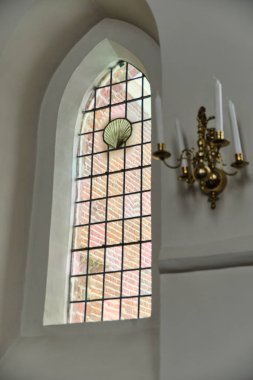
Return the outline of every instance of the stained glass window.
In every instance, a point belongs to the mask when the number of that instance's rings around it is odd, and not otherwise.
[[[146,318],[151,316],[151,293],[152,289],[151,270],[151,108],[151,96],[150,85],[144,74],[130,63],[120,61],[115,67],[111,68],[92,92],[88,101],[84,106],[76,162],[76,179],[75,206],[71,256],[71,268],[69,284],[69,304],[68,313],[69,323],[73,323]],[[104,130],[110,122],[119,118],[128,120],[131,125],[131,135],[121,146],[115,149],[105,143]]]

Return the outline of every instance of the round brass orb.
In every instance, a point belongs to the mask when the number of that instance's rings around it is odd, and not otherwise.
[[[206,194],[208,194],[212,192],[219,193],[223,191],[226,186],[227,182],[227,178],[224,172],[220,169],[216,169],[213,169],[209,176],[207,180],[202,182],[202,185],[201,190]]]
[[[198,141],[198,145],[199,147],[203,147],[204,146],[204,142],[203,139],[199,139]]]
[[[206,179],[209,175],[210,173],[210,169],[208,167],[204,166],[199,166],[195,168],[194,173],[194,177],[198,180],[202,180]]]
[[[218,172],[214,171],[209,175],[207,182],[206,180],[206,187],[208,187],[208,188],[213,190],[214,189],[220,184],[221,178]]]

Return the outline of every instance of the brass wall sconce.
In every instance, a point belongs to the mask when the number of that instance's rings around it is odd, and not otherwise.
[[[209,121],[216,118],[213,116],[207,118],[205,107],[200,107],[197,117],[198,140],[197,141],[198,149],[182,149],[183,143],[183,139],[179,128],[178,127],[179,141],[179,145],[181,152],[178,165],[174,166],[169,165],[166,161],[171,155],[166,149],[165,143],[158,143],[158,149],[152,155],[154,159],[160,160],[168,167],[174,169],[181,167],[181,173],[177,179],[191,185],[197,181],[201,191],[207,196],[210,203],[211,209],[215,209],[219,194],[224,190],[227,184],[227,177],[236,175],[239,170],[231,171],[227,171],[220,151],[230,143],[225,139],[223,130],[217,130],[217,128],[208,128]],[[236,149],[235,160],[231,165],[234,169],[239,169],[243,168],[249,164],[244,158],[241,149],[238,129],[237,125],[233,127],[233,120],[235,123],[235,115],[232,102],[229,103],[232,127],[234,135],[235,147],[239,144],[239,148]]]
[[[153,158],[160,160],[168,167],[174,169],[181,167],[181,173],[177,179],[186,182],[189,186],[198,181],[199,188],[207,196],[212,209],[215,209],[219,194],[224,190],[227,184],[227,177],[236,175],[239,170],[231,171],[227,171],[221,153],[221,149],[229,145],[229,141],[224,138],[223,123],[223,115],[222,86],[219,80],[215,78],[215,94],[216,116],[207,117],[205,107],[200,107],[197,117],[198,139],[197,141],[198,149],[185,149],[183,138],[179,122],[176,121],[180,154],[178,161],[178,165],[174,166],[169,165],[166,161],[171,155],[166,149],[163,134],[164,128],[163,124],[161,99],[158,93],[155,100],[156,106],[156,110],[158,138],[158,150],[153,153]],[[244,160],[240,139],[237,121],[234,104],[229,100],[229,112],[235,149],[235,161],[230,165],[235,169],[241,169],[250,164]],[[208,122],[214,119],[216,122],[216,128],[208,128]]]

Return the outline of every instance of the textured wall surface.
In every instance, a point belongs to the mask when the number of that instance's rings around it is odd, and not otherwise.
[[[250,0],[147,0],[158,27],[150,27],[154,21],[148,8],[133,8],[136,1],[124,2],[131,5],[126,13],[120,2],[106,1],[63,0],[60,7],[57,1],[22,0],[18,1],[2,1],[0,5],[0,110],[1,130],[0,147],[1,196],[0,267],[0,330],[1,354],[15,342],[0,363],[0,377],[5,380],[60,379],[83,376],[85,371],[89,379],[158,379],[158,364],[159,346],[156,323],[139,324],[139,321],[91,326],[84,331],[77,326],[63,326],[42,328],[48,248],[48,234],[52,195],[47,193],[51,178],[38,175],[36,185],[41,189],[39,196],[33,192],[35,160],[38,145],[37,129],[42,99],[53,73],[76,42],[105,16],[125,19],[136,24],[160,41],[162,67],[163,107],[168,147],[173,153],[178,153],[173,122],[177,116],[180,120],[191,148],[196,143],[196,115],[199,105],[205,105],[209,114],[214,114],[214,75],[223,83],[226,138],[231,139],[226,103],[229,97],[235,103],[246,157],[252,164],[253,118],[252,109],[253,85],[252,69],[253,63],[253,6]],[[161,379],[183,380],[236,379],[252,380],[251,354],[253,342],[251,267],[179,274],[163,274],[161,294],[160,369]],[[226,191],[222,194],[216,212],[210,211],[205,197],[197,191],[185,191],[184,184],[176,182],[176,173],[163,168],[161,187],[162,218],[160,222],[158,209],[153,209],[156,219],[155,230],[162,230],[161,259],[169,272],[172,258],[175,270],[195,269],[204,257],[204,268],[217,268],[217,258],[221,258],[220,264],[229,266],[230,256],[234,266],[252,264],[253,164],[244,173],[230,180]],[[37,156],[37,164],[43,173],[52,174],[51,149],[55,137],[52,130],[44,144],[43,154]],[[26,267],[32,198],[36,196],[37,227],[29,246],[29,259]],[[64,84],[60,79],[50,102],[59,107],[58,97],[64,90]],[[233,158],[233,144],[224,150],[224,158],[229,163]],[[44,116],[44,127],[51,121],[56,122],[51,113]],[[22,306],[23,310],[22,338],[18,339]],[[126,33],[125,38],[135,48],[135,43]],[[146,57],[146,64],[155,57]],[[160,289],[157,281],[154,289]]]

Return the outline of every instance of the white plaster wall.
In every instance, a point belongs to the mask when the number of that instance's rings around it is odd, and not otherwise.
[[[196,118],[198,106],[205,105],[209,114],[214,114],[214,75],[221,80],[223,86],[226,138],[231,139],[227,108],[227,102],[230,97],[235,104],[241,129],[245,154],[251,164],[238,178],[230,178],[227,190],[221,195],[215,211],[210,210],[206,198],[198,190],[190,192],[185,184],[177,182],[175,171],[164,168],[162,172],[162,213],[162,259],[210,255],[215,254],[246,251],[251,255],[253,242],[252,218],[253,212],[252,196],[253,192],[253,152],[252,148],[253,136],[253,115],[252,111],[253,81],[252,69],[253,65],[253,2],[246,0],[239,1],[213,0],[148,0],[154,13],[159,31],[162,61],[163,95],[164,115],[166,127],[166,140],[168,147],[173,153],[177,153],[175,127],[175,117],[179,118],[189,142],[189,147],[196,146]],[[224,156],[228,164],[234,159],[233,145],[224,149]]]
[[[86,372],[91,380],[104,376],[109,379],[117,378],[121,369],[123,378],[153,379],[157,377],[158,369],[158,329],[159,307],[158,251],[160,238],[160,230],[156,224],[153,233],[154,249],[153,292],[154,296],[152,317],[148,319],[102,323],[70,325],[57,325],[66,322],[63,313],[65,299],[64,286],[59,287],[56,278],[61,282],[67,274],[68,243],[71,197],[71,173],[76,119],[84,93],[92,84],[99,72],[118,59],[128,59],[139,66],[143,62],[140,68],[146,73],[150,81],[152,91],[156,91],[160,83],[160,72],[159,49],[156,43],[144,33],[131,25],[114,20],[107,19],[95,26],[69,53],[53,76],[46,93],[42,104],[39,123],[36,168],[30,235],[22,320],[21,338],[12,347],[3,359],[0,369],[0,377],[13,380],[34,378],[49,379],[69,379],[70,374],[77,376]],[[154,217],[159,218],[160,202],[160,191],[158,187],[153,196]],[[157,187],[160,172],[158,164],[153,177],[153,188]],[[46,305],[45,320],[46,324],[54,324],[58,326],[43,326],[44,305]],[[69,367],[59,366],[58,357]],[[84,58],[88,55],[89,66]],[[147,59],[152,51],[152,59]],[[92,59],[98,61],[92,65]],[[34,364],[30,363],[31,358]]]
[[[20,334],[20,319],[22,307],[29,229],[33,191],[34,173],[36,153],[38,119],[41,103],[50,79],[62,60],[77,41],[94,25],[106,16],[110,16],[116,0],[109,3],[103,8],[93,0],[0,0],[0,159],[0,166],[1,182],[0,191],[1,207],[0,220],[1,224],[0,235],[0,357]],[[140,0],[138,10],[135,16],[135,24],[139,24],[151,34],[156,35],[156,27],[151,13],[144,0]],[[117,6],[117,17],[123,19],[132,17],[127,10]],[[34,289],[40,289],[35,280]],[[46,166],[47,158],[41,157]],[[134,0],[127,5],[134,6]]]
[[[246,158],[253,163],[251,144],[253,140],[252,91],[253,43],[252,2],[248,0],[148,0],[158,25],[162,57],[164,115],[167,122],[166,136],[169,148],[176,153],[173,126],[175,116],[179,117],[192,146],[195,142],[195,117],[199,105],[206,105],[210,113],[214,112],[213,74],[223,82],[225,100],[228,96],[235,102],[243,135]],[[52,18],[45,17],[46,2],[41,2],[41,7],[22,20],[22,27],[18,28],[1,58],[1,93],[0,97],[1,137],[1,221],[1,291],[5,298],[1,303],[1,341],[8,341],[18,335],[27,240],[37,120],[37,113],[49,74],[57,64],[58,56],[52,63],[46,53],[48,44],[39,47],[40,33],[34,33],[40,19],[40,32],[59,43],[50,45],[64,57],[72,42],[61,38],[68,29],[73,2],[51,9]],[[252,380],[251,362],[253,321],[252,314],[252,268],[236,268],[227,270],[186,274],[163,275],[162,281],[161,350],[161,379],[199,380],[207,379]],[[68,379],[73,376],[71,369],[75,368],[77,376],[82,375],[85,362],[89,362],[85,370],[94,371],[96,378],[100,378],[103,370],[108,378],[118,373],[109,365],[115,357],[116,369],[122,369],[122,378],[145,379],[157,378],[157,329],[147,325],[142,326],[144,333],[135,322],[125,323],[109,337],[100,335],[101,329],[97,326],[90,326],[84,338],[79,328],[47,328],[48,334],[38,328],[42,323],[43,302],[35,303],[37,291],[43,299],[45,286],[32,285],[28,292],[37,311],[35,316],[26,309],[30,320],[22,331],[34,337],[20,339],[3,359],[0,368],[0,378],[13,380],[18,379]],[[176,173],[163,168],[162,195],[162,248],[161,257],[170,268],[170,259],[194,259],[204,256],[209,260],[204,265],[215,266],[209,256],[225,254],[228,261],[232,251],[236,258],[237,265],[243,264],[241,253],[248,259],[252,257],[252,163],[245,175],[231,180],[227,191],[223,194],[215,212],[210,212],[205,198],[197,192],[188,193],[176,180]],[[38,283],[45,278],[46,257],[42,255],[36,259],[32,267],[37,269]],[[79,27],[73,39],[83,34],[86,26],[80,13],[77,19]],[[94,345],[103,359],[99,368],[94,360]],[[233,158],[233,149],[228,147],[226,157],[229,162]],[[125,353],[131,362],[121,362],[118,354]],[[35,238],[45,232],[48,226],[43,226],[42,230],[38,230]],[[122,338],[129,338],[127,346],[122,346]],[[34,44],[27,43],[31,35],[35,36]],[[51,217],[44,209],[40,217]],[[41,157],[41,163],[45,168],[48,161]],[[60,29],[49,28],[53,21]],[[22,35],[23,25],[27,26],[26,33]],[[226,117],[226,130],[231,138]],[[108,325],[108,334],[115,325]],[[59,81],[59,92],[64,90]],[[34,53],[32,61],[29,48]],[[40,82],[38,73],[44,77]],[[20,60],[15,60],[18,51]],[[140,347],[135,338],[142,342]],[[140,350],[144,356],[138,357]],[[43,177],[40,181],[43,190]]]
[[[31,208],[31,204],[34,175],[37,127],[40,105],[49,80],[56,67],[76,41],[101,17],[93,13],[94,7],[86,2],[86,22],[84,23],[83,11],[80,0],[62,0],[60,8],[57,1],[48,1],[30,0],[13,1],[1,0],[0,5],[0,114],[0,163],[1,183],[0,190],[1,208],[0,219],[1,223],[0,236],[0,357],[19,334],[22,303]]]
[[[149,3],[154,13],[159,31],[162,60],[162,71],[164,114],[168,147],[173,153],[177,153],[174,120],[178,116],[188,138],[190,148],[196,144],[196,113],[200,105],[206,106],[209,114],[214,113],[214,95],[213,76],[219,77],[223,85],[225,106],[229,97],[235,102],[242,133],[244,150],[247,158],[251,163],[246,172],[237,178],[231,178],[226,191],[222,195],[215,211],[209,210],[206,198],[197,191],[185,190],[184,185],[176,181],[176,173],[166,168],[162,169],[162,245],[160,265],[163,272],[161,284],[160,368],[161,380],[210,380],[217,379],[248,380],[252,379],[253,314],[252,281],[252,268],[238,268],[178,274],[167,273],[171,272],[245,265],[252,265],[253,241],[252,217],[253,213],[253,185],[252,181],[253,165],[253,115],[252,111],[253,79],[252,73],[253,63],[253,5],[252,1],[200,0],[150,0]],[[230,162],[233,158],[233,146],[224,149],[226,161]],[[231,139],[227,113],[225,119],[226,136]]]
[[[241,380],[251,380],[253,371],[252,353],[253,347],[253,298],[252,294],[253,280],[253,268],[237,268],[215,271],[207,271],[196,273],[161,275],[161,296],[162,300],[161,315],[161,332],[160,336],[161,354],[161,380]]]
[[[132,328],[133,333],[123,331],[119,328],[118,333],[112,332],[109,327],[108,332],[97,335],[93,333],[85,336],[71,333],[69,336],[49,336],[33,338],[26,338],[20,339],[1,363],[0,378],[4,380],[50,380],[91,379],[98,380],[102,379],[107,380],[117,379],[124,380],[152,380],[157,379],[158,367],[157,347],[159,347],[157,333],[150,334],[150,330],[137,332]]]

